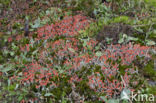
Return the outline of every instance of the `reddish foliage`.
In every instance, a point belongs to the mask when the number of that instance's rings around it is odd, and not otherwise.
[[[54,69],[50,69],[57,65],[57,66],[62,65],[60,62],[61,61],[65,58],[65,60],[63,63],[64,66],[71,67],[63,72],[65,72],[69,75],[71,75],[69,82],[70,83],[75,87],[75,82],[78,82],[83,80],[84,79],[78,77],[75,73],[77,72],[75,71],[80,71],[85,66],[87,70],[87,66],[95,64],[101,66],[101,72],[102,73],[96,72],[91,75],[85,74],[88,75],[89,80],[88,84],[94,91],[102,93],[106,93],[108,98],[112,98],[114,96],[118,96],[125,87],[125,86],[130,88],[131,89],[132,89],[129,84],[130,84],[130,79],[132,78],[131,74],[132,74],[136,71],[132,68],[128,68],[124,70],[129,70],[127,71],[130,73],[125,72],[123,76],[124,84],[123,81],[117,76],[121,75],[119,71],[119,64],[115,63],[114,65],[113,62],[114,61],[121,59],[120,64],[121,65],[131,65],[133,60],[135,60],[137,56],[142,57],[151,57],[148,55],[149,47],[137,45],[133,45],[130,43],[126,45],[110,45],[106,50],[102,51],[102,55],[98,57],[98,56],[94,55],[96,54],[93,49],[96,43],[97,42],[93,40],[89,40],[87,44],[92,46],[91,51],[92,49],[93,55],[90,55],[86,52],[87,48],[82,48],[79,50],[78,46],[81,44],[79,40],[68,38],[68,40],[64,40],[60,39],[52,43],[48,44],[48,48],[46,48],[41,51],[41,55],[40,60],[45,61],[46,61],[46,58],[49,58],[53,61],[59,60],[56,62],[54,62],[47,66],[50,70],[48,71],[43,70],[43,68],[40,64],[36,63],[29,64],[31,65],[29,66],[25,66],[28,68],[22,69],[27,72],[24,72],[24,79],[22,79],[22,82],[33,83],[37,83],[36,88],[38,88],[42,86],[46,86],[48,84],[52,85],[53,87],[57,87],[57,83],[54,81],[49,80],[55,76],[59,76],[57,72]],[[52,51],[56,54],[50,57],[49,57],[48,52]],[[110,59],[113,60],[110,62],[106,62]],[[69,48],[73,48],[70,51]],[[37,75],[36,72],[40,72]],[[82,55],[80,57],[80,54],[84,54]],[[52,49],[47,49],[50,48]],[[95,69],[97,68],[92,68]]]
[[[21,84],[27,83],[28,84],[34,83],[37,89],[44,86],[49,86],[53,88],[57,88],[61,83],[61,77],[70,77],[68,83],[75,87],[77,86],[75,82],[79,82],[88,79],[87,85],[96,92],[103,93],[109,98],[116,96],[118,96],[125,87],[125,86],[131,89],[134,89],[129,86],[132,76],[130,75],[134,74],[135,70],[134,71],[135,66],[131,63],[138,57],[143,57],[150,58],[149,51],[150,48],[145,46],[141,46],[137,44],[133,45],[130,43],[126,45],[109,45],[108,48],[102,51],[100,56],[97,56],[94,48],[98,42],[92,39],[88,40],[84,47],[83,42],[75,38],[70,37],[77,35],[77,32],[85,27],[89,24],[89,19],[88,21],[86,17],[79,15],[71,17],[67,17],[63,20],[54,24],[45,26],[38,29],[38,33],[37,40],[43,39],[54,38],[61,35],[67,37],[64,39],[58,39],[54,41],[47,42],[42,48],[39,52],[40,57],[38,57],[38,61],[34,61],[28,65],[27,65],[22,69],[23,75],[23,79],[20,80]],[[81,71],[83,67],[88,70],[93,72],[90,74],[85,74],[87,78],[82,78],[77,75],[77,72]],[[119,65],[132,65],[132,68],[126,68],[123,77],[123,81],[120,77],[121,75],[119,69]],[[26,46],[20,48],[23,52],[26,49],[29,52],[31,44],[26,44]],[[98,73],[96,70],[96,65],[100,66]],[[53,68],[58,67],[64,72],[58,72],[61,71]],[[90,51],[93,53],[89,54],[89,52]],[[68,67],[65,70],[64,67]],[[112,60],[109,62],[107,61]],[[56,80],[57,77],[57,82]]]
[[[69,16],[69,17],[67,16],[64,18],[65,19],[59,22],[57,22],[54,24],[49,25],[39,28],[37,32],[38,32],[38,39],[43,39],[54,38],[56,36],[61,36],[59,35],[64,36],[73,36],[77,35],[78,31],[84,29],[87,25],[88,27],[89,21],[87,18],[87,17],[81,15],[78,15],[74,16]]]
[[[9,37],[8,40],[8,42],[12,42],[12,37]]]
[[[58,74],[57,71],[53,70],[54,69],[44,70],[44,67],[43,67],[39,64],[37,62],[33,63],[33,61],[30,65],[29,63],[29,66],[25,65],[26,67],[27,68],[23,68],[23,77],[25,78],[21,79],[21,83],[23,84],[24,83],[29,83],[27,84],[31,83],[35,83],[39,85],[36,85],[36,88],[39,88],[41,86],[47,86],[45,85],[49,84],[54,87],[56,87],[56,84],[53,82],[48,80],[52,79],[51,78],[56,76],[57,78]]]

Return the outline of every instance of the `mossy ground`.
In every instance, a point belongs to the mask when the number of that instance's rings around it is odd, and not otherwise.
[[[95,0],[79,0],[81,1],[73,0],[72,2],[64,0],[50,0],[45,1],[41,0],[1,0],[0,3],[0,74],[0,101],[5,103],[14,101],[18,103],[23,100],[28,100],[32,97],[37,97],[37,102],[43,102],[48,101],[48,103],[59,102],[67,103],[72,100],[76,103],[75,99],[70,96],[74,93],[82,100],[85,98],[86,103],[100,103],[100,96],[108,95],[105,93],[97,92],[96,89],[91,89],[88,84],[89,80],[87,79],[91,75],[98,80],[98,75],[103,82],[106,78],[100,66],[92,64],[85,65],[78,71],[74,72],[72,76],[65,72],[72,66],[66,67],[63,63],[67,62],[66,59],[73,60],[73,64],[80,59],[88,57],[90,60],[95,52],[97,57],[102,55],[103,48],[101,48],[101,41],[106,39],[106,37],[113,38],[113,42],[117,43],[122,40],[121,45],[127,45],[130,40],[134,44],[140,44],[143,46],[148,46],[155,49],[156,31],[156,18],[156,5],[155,0],[133,0],[130,2],[127,0],[119,0],[113,4],[112,0],[107,3],[100,3]],[[142,93],[147,93],[156,95],[156,55],[153,51],[150,59],[143,58],[139,58],[133,61],[132,65],[121,65],[121,58],[114,62],[108,59],[108,62],[113,64],[118,63],[120,75],[124,75],[127,68],[132,68],[136,65],[135,69],[138,69],[138,74],[133,76],[132,80],[136,80],[140,83],[134,88],[138,90],[142,89]],[[43,88],[36,88],[40,83],[36,83],[27,85],[22,84],[17,80],[23,79],[22,75],[24,75],[23,70],[26,64],[31,64],[31,60],[38,61],[39,59],[40,66],[50,65],[52,63],[57,65],[53,67],[61,74],[60,78],[56,76],[55,71],[53,71],[55,77],[50,79],[51,81],[55,81],[58,87],[50,90],[50,83]],[[59,36],[45,40],[43,38],[47,35],[43,35],[40,41],[35,41],[39,34],[39,30],[42,30],[42,27],[48,28],[50,24],[56,25],[56,29],[62,31],[67,30],[69,32],[76,31],[78,35],[73,37]],[[76,14],[78,18],[72,19],[74,22],[78,21],[85,24],[82,25],[86,27],[77,32],[77,30],[68,30],[64,24],[71,21],[60,23],[64,20],[75,16]],[[56,51],[65,49],[66,44],[63,44],[63,47],[56,47],[55,49],[51,47],[47,48],[45,47],[54,43],[58,43],[61,41],[68,43],[66,51],[71,52],[65,57],[55,58],[54,60],[50,59],[56,55],[59,57],[62,54],[57,55]],[[26,18],[29,18],[30,33],[29,37],[24,37],[24,24]],[[90,45],[90,40],[94,41],[99,38],[100,43],[95,45],[97,46]],[[82,81],[78,82],[68,83],[71,78],[78,79],[82,78]],[[117,78],[117,79],[121,80],[119,75],[115,76],[112,76],[107,80],[112,81]],[[19,78],[12,83],[11,84],[10,78],[16,76]],[[73,53],[79,53],[78,58],[73,57]],[[38,75],[43,75],[39,72],[34,73],[35,77]],[[128,34],[125,38],[119,34]],[[68,45],[74,45],[75,46],[69,49]],[[45,58],[41,57],[42,50]],[[22,51],[21,47],[25,47],[25,51]],[[128,36],[136,37],[130,39]],[[45,80],[44,76],[40,81]],[[77,49],[72,49],[78,45]],[[74,89],[72,88],[74,83],[75,87]],[[85,16],[86,18],[82,17],[80,21],[81,16]],[[89,22],[89,26],[85,25]],[[62,30],[58,27],[64,28]],[[68,44],[70,40],[71,44]],[[49,68],[43,68],[46,70]],[[69,26],[74,26],[74,24]],[[13,42],[8,42],[9,40]],[[84,51],[82,51],[85,46]],[[128,28],[124,27],[128,26]]]

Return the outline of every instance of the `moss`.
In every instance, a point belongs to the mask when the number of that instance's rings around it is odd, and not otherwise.
[[[101,72],[101,66],[96,65],[94,70],[94,74],[96,72]]]
[[[87,98],[86,102],[87,101],[90,100],[88,101],[92,100],[92,96],[95,96],[96,94],[97,93],[93,90],[89,88],[91,87],[89,87],[86,80],[83,80],[77,84],[76,90],[79,94],[80,92],[80,95],[84,95],[87,96],[86,100]]]
[[[60,78],[60,81],[62,82],[59,82],[58,87],[53,89],[51,92],[54,96],[55,94],[55,98],[57,101],[62,99],[62,94],[65,93],[67,95],[69,95],[71,92],[72,91],[71,86],[68,82],[69,78],[70,77],[63,77],[65,78]],[[55,80],[55,82],[56,82],[56,81]]]
[[[131,66],[123,65],[119,65],[119,71],[121,75],[124,75],[125,74],[125,70],[128,68],[131,68]]]
[[[112,23],[121,23],[130,24],[132,22],[131,19],[127,16],[117,16],[119,17],[115,17],[112,21]]]
[[[11,0],[1,0],[0,3],[5,6],[8,6],[11,2]]]
[[[86,67],[82,67],[81,70],[76,72],[77,75],[82,78],[86,78],[89,74],[90,76],[92,72],[90,71],[91,70]]]
[[[156,55],[154,55],[153,54],[152,59],[144,68],[143,71],[143,75],[144,75],[156,81],[156,71],[153,69],[155,68],[154,65],[154,60],[156,57]]]
[[[156,95],[156,86],[148,86],[147,92],[150,94],[152,94]]]
[[[152,6],[156,7],[156,1],[154,0],[144,0],[145,2],[146,3],[151,6]]]

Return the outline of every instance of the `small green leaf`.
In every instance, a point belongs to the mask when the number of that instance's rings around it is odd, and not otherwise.
[[[102,53],[98,51],[97,53],[96,51],[96,56],[100,57],[101,55],[102,57]]]
[[[106,97],[104,96],[100,96],[101,99],[106,102],[108,101]]]
[[[48,10],[46,10],[46,15],[49,15],[50,13],[50,11]]]
[[[10,52],[8,50],[4,50],[4,54],[8,55],[7,54]]]
[[[84,47],[86,47],[87,43],[88,42],[84,41],[83,46]]]
[[[150,46],[152,45],[156,45],[156,43],[154,41],[150,40],[146,40],[146,44]]]
[[[14,91],[14,90],[16,86],[15,84],[11,85],[10,82],[10,80],[8,80],[8,90],[13,91]]]
[[[24,74],[21,72],[17,74],[19,75],[17,76],[22,76]]]
[[[124,42],[124,39],[122,38],[121,39],[120,38],[118,42],[119,44]]]
[[[24,98],[23,97],[21,94],[18,98],[18,101],[20,101]]]
[[[4,66],[2,65],[0,65],[0,70],[4,68]]]
[[[11,82],[10,79],[8,79],[8,85],[9,87]]]
[[[53,94],[51,93],[47,93],[43,96],[53,96]]]
[[[50,70],[47,68],[41,68],[44,70]]]
[[[10,52],[10,55],[13,56],[14,56],[15,53],[14,52]]]
[[[106,41],[109,45],[111,43],[113,39],[111,38],[107,38],[106,36]]]
[[[129,37],[125,34],[123,34],[123,38],[126,38]]]
[[[3,67],[1,71],[3,72],[7,72],[11,70],[12,68],[12,66],[8,66],[4,68]],[[1,69],[1,68],[0,67],[0,69]]]
[[[16,91],[19,86],[19,84],[16,84],[16,85],[15,89]]]
[[[17,95],[17,92],[13,91],[9,91],[10,94],[13,95]]]
[[[127,40],[128,38],[128,42],[130,40],[137,41],[139,39],[137,38],[136,38],[128,36]]]
[[[72,48],[67,48],[70,50],[68,51],[74,52],[76,51]]]
[[[63,98],[62,103],[67,103],[67,101],[68,100],[64,99]]]
[[[106,102],[108,103],[119,103],[119,100],[117,99],[111,99]]]
[[[38,50],[36,50],[32,52],[32,56],[33,55],[37,54]]]
[[[39,17],[36,21],[35,19],[34,25],[32,25],[32,28],[38,28],[40,25],[40,19]]]

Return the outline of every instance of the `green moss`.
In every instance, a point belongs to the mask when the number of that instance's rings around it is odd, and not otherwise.
[[[80,38],[91,37],[95,36],[98,32],[99,28],[100,27],[96,24],[98,23],[91,23],[89,26],[89,27],[84,30],[80,30],[79,32],[79,36]]]
[[[156,95],[156,86],[148,86],[147,91],[149,94],[153,94]]]
[[[127,16],[117,16],[119,17],[115,17],[112,22],[113,23],[121,23],[130,24],[131,22],[130,18]]]
[[[7,6],[11,3],[11,0],[0,0],[0,4]]]
[[[154,58],[156,58],[156,56],[153,56],[153,60],[152,60],[144,67],[143,71],[144,75],[145,75],[150,78],[156,81],[156,71],[154,69]]]
[[[96,72],[101,72],[101,66],[96,65],[94,70],[94,74]]]
[[[123,75],[125,74],[125,71],[126,69],[131,67],[132,66],[123,65],[119,65],[119,70],[122,76]]]
[[[71,90],[71,85],[68,83],[69,77],[62,77],[64,78],[60,78],[58,82],[58,87],[53,89],[51,92],[54,96],[55,94],[55,99],[57,100],[61,100],[62,98],[62,94],[64,93],[68,95],[69,95],[70,92],[71,94],[72,88]],[[57,83],[57,80],[54,81]]]
[[[81,70],[76,72],[76,74],[80,77],[85,78],[89,75],[91,75],[92,71],[89,70],[92,70],[87,68],[87,67],[82,67]]]
[[[146,3],[151,6],[152,6],[156,7],[156,0],[144,0],[145,2]]]

